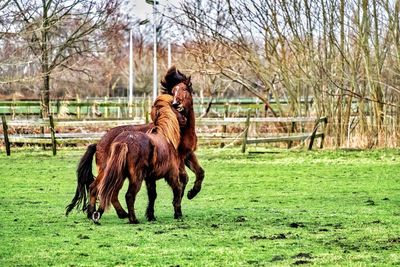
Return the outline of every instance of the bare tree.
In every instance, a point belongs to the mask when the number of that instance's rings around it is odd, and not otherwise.
[[[33,58],[40,65],[40,74],[42,81],[41,91],[42,112],[42,116],[46,117],[49,112],[51,84],[50,85],[52,75],[56,70],[67,69],[79,71],[79,68],[75,68],[72,63],[74,58],[78,56],[82,56],[93,52],[97,41],[94,34],[99,30],[100,32],[116,11],[118,6],[118,1],[72,0],[74,1],[50,0],[35,1],[19,0],[12,0],[1,12],[0,17],[4,14],[8,14],[13,17],[13,31],[20,42],[24,42],[29,49]]]
[[[189,63],[201,72],[227,78],[242,85],[249,92],[267,103],[266,94],[271,94],[276,99],[285,98],[290,102],[289,109],[284,109],[278,102],[276,115],[307,115],[313,113],[330,116],[330,122],[328,131],[332,137],[332,144],[338,146],[349,145],[352,137],[358,136],[359,145],[367,147],[387,145],[391,139],[387,136],[397,136],[396,129],[400,119],[398,102],[399,96],[398,84],[399,66],[399,14],[400,6],[399,1],[379,0],[380,1],[354,0],[312,1],[308,0],[294,1],[276,0],[234,1],[226,0],[208,1],[194,0],[184,2],[172,18],[177,23],[190,41],[185,52],[191,56],[196,64]],[[315,102],[312,110],[307,101],[301,102],[313,95]]]

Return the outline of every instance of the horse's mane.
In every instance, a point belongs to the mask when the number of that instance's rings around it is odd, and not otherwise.
[[[163,91],[163,93],[166,93],[171,94],[173,87],[182,82],[184,82],[188,87],[188,89],[192,91],[192,84],[190,81],[190,77],[188,77],[177,69],[176,66],[173,66],[168,69],[166,74],[162,80],[161,83]]]
[[[155,126],[148,132],[156,132],[161,134],[165,136],[168,141],[173,145],[176,150],[179,146],[180,140],[180,128],[178,120],[172,108],[173,97],[167,94],[163,94],[158,96],[155,101],[153,105],[157,110],[154,115],[152,111],[152,119]]]

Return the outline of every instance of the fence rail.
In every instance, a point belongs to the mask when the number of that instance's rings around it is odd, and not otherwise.
[[[254,123],[288,123],[295,122],[293,123],[302,122],[313,122],[317,119],[314,117],[253,117],[255,118],[251,118],[251,122]],[[225,118],[204,118],[196,120],[196,124],[199,125],[226,125],[238,123],[245,123],[247,119],[248,118],[235,118],[227,117]]]
[[[58,120],[54,121],[54,127],[78,127],[101,126],[114,127],[116,126],[130,124],[142,124],[147,121],[144,119],[135,119],[127,120],[125,119],[117,120],[112,120]],[[48,127],[50,122],[48,119],[37,119],[35,120],[14,120],[7,122],[7,126],[17,127],[21,127],[25,126],[30,127]]]
[[[115,118],[128,118],[134,116],[142,117],[146,112],[151,104],[151,99],[148,97],[135,97],[132,105],[130,107],[126,98],[93,98],[83,99],[53,100],[50,104],[50,113],[56,117],[67,116],[78,118],[90,117],[93,118],[99,117],[106,118],[110,117]],[[223,116],[227,113],[232,114],[236,117],[240,114],[243,115],[249,107],[257,113],[264,110],[264,105],[260,99],[256,98],[224,98],[196,97],[194,100],[195,113],[199,116],[205,112],[209,107],[209,113],[214,116]],[[0,100],[0,115],[7,115],[13,118],[20,117],[34,117],[40,115],[40,101],[36,100]],[[269,104],[273,106],[278,103],[281,105],[288,105],[288,99],[278,99],[280,100],[271,99]],[[310,106],[314,103],[311,97],[306,100],[302,99],[298,100],[303,103],[307,102]]]

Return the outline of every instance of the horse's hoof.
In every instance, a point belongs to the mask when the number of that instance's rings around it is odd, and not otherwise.
[[[127,212],[122,212],[124,213],[120,212],[122,213],[118,213],[118,217],[121,219],[129,218],[127,217],[129,216]]]
[[[156,221],[156,217],[154,216],[147,216],[147,220],[150,222],[152,222]]]
[[[101,217],[101,214],[100,213],[96,211],[96,213],[95,211],[92,215],[92,218],[90,219],[92,219],[94,223],[99,224],[99,221]]]
[[[132,220],[129,220],[129,224],[139,224],[139,221],[136,219]]]
[[[93,215],[93,214],[96,210],[95,211],[95,206],[92,206],[90,204],[87,208],[87,217],[88,219],[92,219]]]
[[[174,216],[174,218],[178,220],[181,219],[182,219],[183,216],[182,213],[175,213]]]
[[[189,190],[189,191],[187,195],[188,199],[190,200],[192,199],[197,195],[199,191],[193,189]]]

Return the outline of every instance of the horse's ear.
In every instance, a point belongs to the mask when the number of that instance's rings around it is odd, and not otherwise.
[[[167,75],[168,73],[177,72],[177,69],[175,65],[172,65],[167,71]]]
[[[171,94],[172,89],[177,83],[176,79],[177,80],[179,80],[181,75],[179,71],[176,67],[177,66],[173,65],[167,71],[164,77],[161,81],[162,89],[162,93],[166,93]]]
[[[190,92],[193,93],[192,83],[191,80],[191,76],[189,76],[186,80],[186,84]]]

